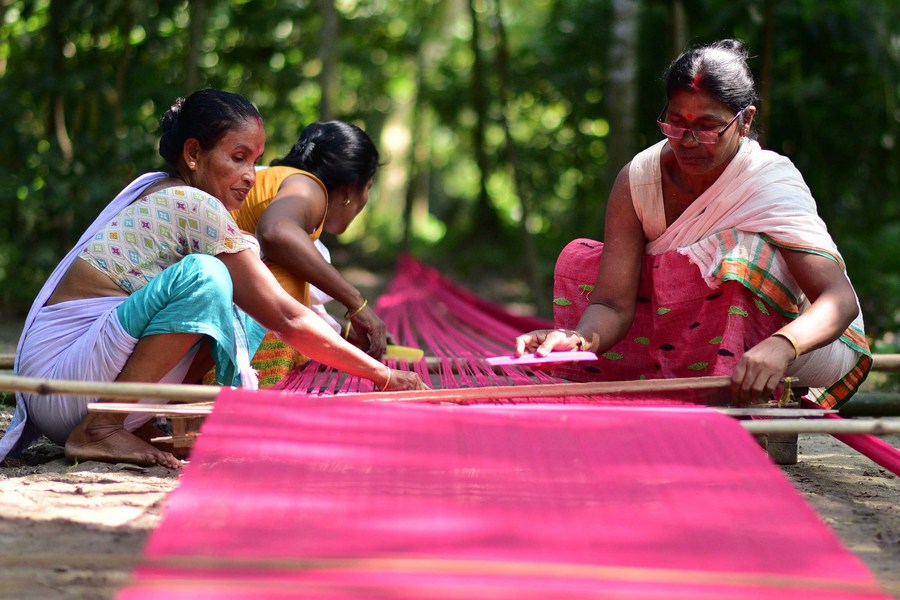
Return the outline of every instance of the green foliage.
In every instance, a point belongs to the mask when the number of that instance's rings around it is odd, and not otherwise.
[[[526,279],[530,268],[549,281],[558,251],[573,237],[602,237],[605,199],[619,165],[609,165],[612,123],[607,102],[612,88],[609,57],[614,11],[610,0],[472,0],[481,33],[479,54],[484,66],[483,89],[475,90],[472,20],[468,0],[400,2],[345,0],[333,2],[338,18],[336,40],[326,39],[327,24],[321,0],[88,1],[12,0],[0,5],[0,99],[6,111],[0,132],[0,311],[24,311],[45,277],[97,212],[130,178],[163,165],[156,152],[159,117],[175,98],[207,85],[244,93],[261,108],[269,135],[264,163],[286,152],[304,125],[320,117],[326,82],[334,88],[333,116],[358,122],[377,140],[386,160],[368,208],[341,241],[367,260],[389,265],[403,238],[405,197],[415,202],[407,249],[452,273]],[[802,171],[842,251],[864,307],[869,331],[880,339],[897,330],[900,278],[895,257],[900,250],[897,143],[900,87],[896,38],[900,17],[897,0],[775,1],[771,24],[766,19],[767,0],[699,0],[693,3],[684,34],[691,45],[737,35],[750,46],[758,80],[762,75],[767,25],[772,24],[772,60],[768,83],[765,145],[789,156]],[[671,1],[638,1],[637,82],[635,141],[639,149],[660,138],[653,121],[663,101],[661,75],[677,49]],[[531,266],[523,258],[523,230],[534,236],[539,263]],[[474,133],[478,117],[474,91],[482,93],[484,134],[479,143]],[[339,56],[332,74],[322,50],[333,40]],[[497,58],[508,52],[508,80],[501,79]],[[478,203],[482,183],[488,192],[488,206]],[[515,158],[510,164],[505,117]],[[505,29],[508,47],[501,46],[499,24]],[[550,289],[531,291],[550,299]]]

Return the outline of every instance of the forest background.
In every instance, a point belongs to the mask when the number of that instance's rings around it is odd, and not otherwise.
[[[478,292],[478,281],[505,281],[505,300],[542,316],[551,317],[552,274],[556,256],[568,241],[578,237],[602,238],[606,197],[616,174],[635,152],[662,138],[654,122],[665,101],[661,77],[668,63],[683,49],[727,37],[739,37],[749,46],[761,96],[757,121],[763,146],[788,156],[801,170],[844,257],[863,306],[868,334],[876,352],[900,352],[900,159],[900,3],[895,0],[449,0],[156,0],[0,0],[0,282],[0,315],[21,317],[52,268],[104,205],[137,174],[164,167],[157,151],[160,115],[179,97],[206,86],[242,93],[260,107],[269,137],[262,165],[288,151],[304,124],[335,117],[357,123],[377,141],[386,164],[378,174],[369,206],[341,239],[327,241],[339,261],[389,272],[398,253],[409,252]]]

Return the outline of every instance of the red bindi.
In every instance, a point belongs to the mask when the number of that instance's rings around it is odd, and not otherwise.
[[[695,116],[691,113],[687,113],[686,116],[688,120],[692,120],[694,117]]]

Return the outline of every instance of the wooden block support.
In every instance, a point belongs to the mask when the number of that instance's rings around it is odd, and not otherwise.
[[[759,436],[759,440],[766,450],[771,460],[778,465],[795,465],[798,461],[798,433],[770,433]]]
[[[199,431],[205,417],[199,416],[170,416],[169,419],[172,432],[172,437],[171,442],[175,448],[191,448],[199,435]]]

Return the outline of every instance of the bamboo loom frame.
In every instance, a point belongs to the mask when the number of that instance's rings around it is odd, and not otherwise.
[[[154,398],[187,403],[179,405],[124,402],[93,402],[88,404],[89,412],[136,413],[153,414],[159,416],[205,416],[212,412],[214,399],[223,388],[204,385],[98,382],[59,380],[0,375],[0,391],[25,391],[41,395],[58,394],[132,400]],[[725,376],[604,382],[565,383],[388,392],[351,393],[334,396],[347,400],[375,402],[413,402],[467,404],[474,400],[547,397],[579,397],[628,393],[722,389],[730,387],[730,378]],[[775,408],[768,405],[761,409],[724,407],[717,409],[733,416],[762,416],[783,418],[740,422],[752,434],[800,433],[867,434],[882,435],[900,432],[900,419],[884,418],[848,421],[796,418],[825,415],[836,411]]]
[[[900,354],[877,354],[873,356],[873,363],[872,370],[883,372],[900,372]],[[0,370],[11,370],[14,365],[15,354],[9,353],[0,353]],[[438,368],[440,362],[434,357],[425,357],[423,360],[427,361],[429,368]]]
[[[472,400],[535,397],[563,397],[642,392],[655,392],[724,389],[730,387],[730,378],[725,376],[710,376],[690,378],[644,380],[617,382],[596,382],[541,384],[476,388],[462,388],[383,392],[369,392],[341,394],[341,398],[363,401],[405,401],[443,403],[466,403]],[[0,391],[12,391],[29,392],[41,395],[58,394],[95,397],[107,399],[130,399],[157,398],[188,403],[213,401],[222,388],[218,386],[204,385],[118,382],[93,382],[0,375]]]

